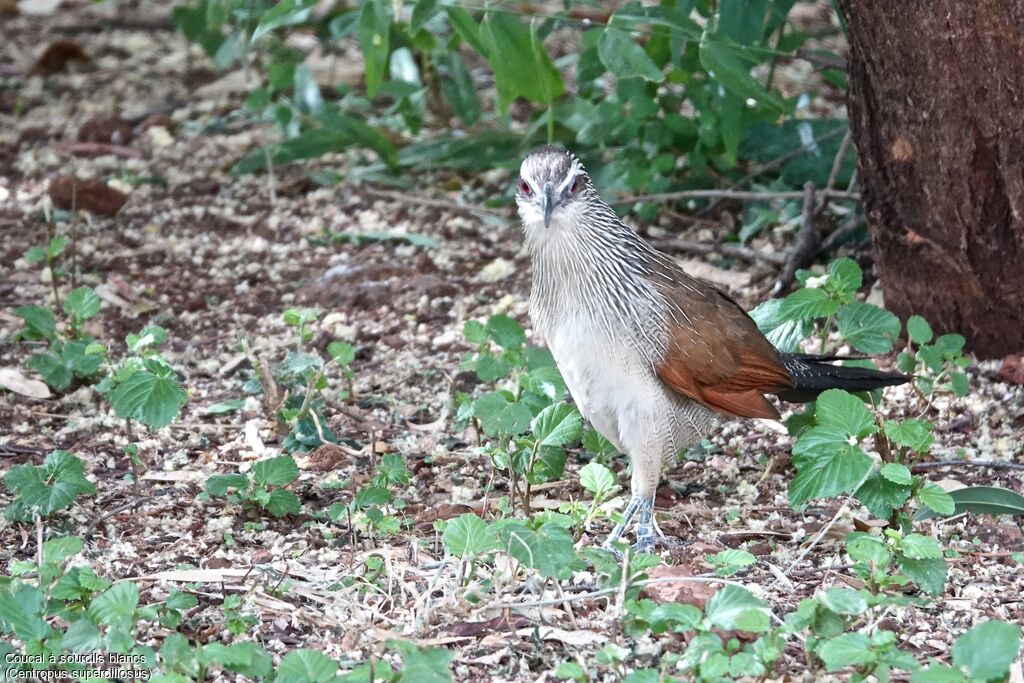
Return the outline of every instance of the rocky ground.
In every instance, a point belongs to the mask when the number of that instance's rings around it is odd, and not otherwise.
[[[312,646],[344,661],[363,661],[396,635],[453,649],[459,678],[540,681],[548,665],[626,638],[615,628],[614,610],[601,601],[518,609],[505,604],[537,596],[508,594],[471,602],[438,544],[432,521],[481,507],[492,471],[470,435],[453,431],[453,392],[472,389],[473,376],[460,370],[463,322],[505,312],[528,325],[529,266],[511,209],[476,210],[486,199],[504,194],[512,176],[502,169],[481,177],[419,177],[417,190],[401,193],[352,184],[320,187],[309,179],[310,171],[363,163],[359,153],[332,156],[264,176],[230,177],[227,169],[267,134],[231,115],[245,96],[235,82],[211,71],[207,61],[171,29],[165,14],[129,4],[75,2],[47,16],[0,16],[0,340],[0,367],[22,368],[32,345],[12,341],[21,321],[10,312],[19,305],[50,303],[51,283],[23,254],[46,239],[44,212],[60,202],[60,178],[99,179],[127,197],[117,215],[104,217],[103,202],[120,202],[84,184],[78,206],[99,202],[75,221],[78,282],[98,288],[105,305],[86,330],[119,354],[126,334],[153,322],[169,330],[168,354],[191,394],[180,420],[159,432],[129,431],[89,386],[41,401],[0,392],[0,467],[36,462],[55,447],[78,453],[97,488],[53,529],[87,537],[81,558],[106,577],[139,579],[145,602],[198,577],[191,568],[208,570],[189,635],[201,640],[219,637],[223,594],[244,591],[257,622],[250,634],[274,652]],[[726,548],[746,548],[760,559],[740,580],[783,613],[822,587],[857,584],[841,551],[841,538],[864,523],[858,505],[835,502],[796,513],[786,504],[790,439],[776,423],[737,421],[722,426],[705,456],[671,467],[657,499],[661,531],[693,542],[664,556],[686,572],[705,573],[704,554]],[[280,361],[293,337],[281,314],[293,306],[315,306],[325,313],[312,327],[317,350],[339,338],[357,346],[352,398],[328,402],[329,427],[350,445],[301,460],[302,475],[293,487],[308,514],[283,520],[248,518],[242,511],[199,496],[206,476],[243,469],[281,448],[256,398],[235,413],[210,415],[210,406],[241,397],[252,372],[239,343],[244,337],[259,357]],[[1020,527],[1011,520],[972,515],[926,524],[923,528],[955,551],[946,594],[933,609],[886,615],[918,655],[946,657],[953,638],[982,616],[1024,622],[1024,573],[1011,554],[1024,549]],[[887,409],[896,415],[926,414],[938,426],[935,459],[1024,461],[1024,389],[1000,378],[997,363],[979,363],[970,370],[972,393],[965,399],[942,398],[926,408],[904,387],[887,391]],[[413,476],[404,513],[414,525],[386,541],[374,541],[312,515],[350,497],[385,451],[403,455]],[[753,306],[776,271],[769,260],[752,265],[713,255],[687,264]],[[1022,471],[955,466],[932,470],[933,478],[1022,489]],[[0,554],[3,565],[35,554],[34,530],[2,520]],[[563,481],[542,491],[538,507],[582,494],[571,471]],[[725,215],[685,227],[687,239],[712,241],[731,218]],[[384,558],[387,578],[372,592],[361,581],[369,554]],[[147,470],[133,483],[123,445],[137,442]],[[324,230],[347,235],[388,232],[388,241],[323,241]],[[700,602],[703,588],[673,586],[658,596]],[[648,654],[681,647],[677,638],[638,644]],[[776,253],[785,246],[769,234],[752,245],[760,253]],[[649,232],[664,242],[676,226],[670,216]],[[283,573],[294,584],[284,593],[271,588]],[[332,376],[326,396],[336,396],[345,381]],[[493,496],[508,492],[499,476]],[[161,631],[143,635],[159,643]]]

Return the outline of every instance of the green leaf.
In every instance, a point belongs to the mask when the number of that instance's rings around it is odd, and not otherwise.
[[[851,532],[846,539],[846,551],[854,562],[872,563],[884,567],[888,565],[891,555],[886,543],[880,538],[863,532]]]
[[[44,638],[48,634],[50,629],[42,617],[44,611],[42,592],[36,587],[20,583],[13,583],[8,586],[0,588],[0,624],[5,626],[5,631],[12,632],[19,639],[25,642]]]
[[[459,53],[455,51],[451,51],[442,55],[437,62],[442,77],[440,80],[441,90],[454,112],[466,126],[472,126],[477,122],[480,116],[480,104],[476,86],[469,70]]]
[[[465,513],[457,518],[450,520],[442,535],[442,541],[452,554],[462,557],[478,555],[493,549],[497,547],[497,539],[486,523],[475,514]]]
[[[22,306],[14,309],[14,314],[24,320],[26,331],[30,333],[30,338],[43,339],[51,341],[55,340],[57,336],[56,329],[56,318],[50,309],[39,306]]]
[[[317,118],[325,130],[336,136],[345,138],[352,143],[373,150],[391,170],[398,167],[398,155],[392,143],[377,129],[356,117],[334,110],[322,112]],[[412,234],[401,234],[401,238],[411,244],[430,247],[437,246],[437,241],[425,236]],[[365,233],[366,238],[372,238],[376,235],[388,235],[388,233]],[[388,239],[396,239],[400,236],[388,236]]]
[[[886,421],[884,425],[884,431],[888,439],[899,446],[906,447],[917,453],[922,454],[929,452],[934,439],[931,433],[932,425],[926,421],[914,419],[909,419],[898,422],[892,421]]]
[[[741,49],[726,38],[718,33],[715,21],[709,21],[701,37],[699,48],[699,59],[701,64],[718,83],[728,90],[744,98],[749,98],[768,105],[780,112],[784,112],[788,107],[781,97],[764,89],[759,81],[751,75],[749,62],[741,56]]]
[[[99,624],[114,626],[124,619],[131,617],[138,605],[139,597],[138,586],[132,581],[119,581],[111,586],[95,598],[90,603],[88,611],[91,617]]]
[[[930,343],[933,337],[933,332],[930,325],[923,317],[916,315],[911,315],[906,322],[906,327],[908,335],[915,344],[925,344]]]
[[[830,588],[820,595],[821,603],[828,609],[837,614],[849,616],[857,616],[867,611],[868,607],[867,597],[864,591],[841,588]]]
[[[952,650],[952,660],[955,665],[965,668],[973,679],[985,681],[996,679],[1003,680],[1008,674],[1010,666],[1016,658],[1020,647],[1021,631],[1020,626],[1000,621],[990,620],[978,624],[959,637],[954,643]]]
[[[840,336],[857,350],[866,354],[875,354],[886,353],[892,349],[893,342],[899,335],[901,327],[899,319],[891,312],[871,304],[853,301],[838,311],[836,322]]]
[[[476,320],[467,320],[463,326],[463,332],[466,340],[472,344],[477,345],[484,344],[487,340],[487,329],[484,324]]]
[[[628,31],[613,25],[614,17],[602,32],[597,45],[599,58],[609,72],[620,79],[639,77],[651,82],[661,82],[664,78],[664,73],[654,62],[640,44],[635,41]]]
[[[781,351],[793,353],[800,350],[799,343],[813,333],[813,326],[809,320],[790,320],[782,314],[782,307],[783,299],[768,299],[749,312],[750,317],[757,323],[759,328],[773,345]]]
[[[48,564],[60,565],[83,549],[83,543],[82,539],[76,536],[70,536],[47,540],[43,545],[43,561]]]
[[[258,461],[253,465],[252,474],[255,482],[269,486],[285,486],[296,480],[299,474],[298,467],[293,457],[289,455],[283,455]]]
[[[217,475],[212,475],[206,480],[205,489],[208,494],[215,497],[223,497],[231,487],[242,492],[249,488],[249,479],[245,474],[237,474]]]
[[[768,5],[768,0],[722,0],[719,9],[719,21],[718,32],[726,36],[740,44],[747,45],[757,42],[762,38],[764,32],[765,16]]]
[[[904,465],[895,463],[887,463],[881,468],[880,473],[882,477],[891,482],[906,486],[910,486],[912,482],[912,475],[910,469]]]
[[[849,444],[841,433],[825,427],[814,427],[803,434],[794,446],[793,461],[798,473],[789,485],[789,499],[792,506],[797,509],[810,499],[832,497],[842,493],[852,493],[861,483],[872,468],[873,460],[858,447]]]
[[[74,319],[78,322],[82,322],[90,319],[99,313],[101,305],[101,300],[91,287],[79,287],[68,294],[64,301],[63,306],[65,313]]]
[[[580,469],[580,482],[583,487],[598,497],[602,498],[608,495],[618,487],[616,483],[614,475],[608,467],[596,462],[591,462]]]
[[[936,484],[932,482],[925,482],[916,495],[918,502],[929,509],[936,514],[942,516],[948,516],[955,514],[956,504],[952,496]]]
[[[739,549],[728,549],[713,555],[707,555],[706,558],[714,568],[717,575],[725,577],[733,575],[744,568],[756,563],[756,557],[752,554],[745,550]]]
[[[254,679],[266,679],[272,671],[273,667],[272,657],[260,646],[253,642],[237,642],[228,647],[228,654],[221,662],[224,668]]]
[[[652,630],[656,633],[661,633],[670,629],[677,632],[683,632],[693,630],[699,626],[702,616],[701,612],[695,605],[674,603],[666,603],[656,606],[649,617]]]
[[[950,381],[951,387],[955,395],[959,397],[965,397],[970,391],[969,381],[967,375],[960,371],[953,371],[950,376]]]
[[[268,500],[262,505],[269,513],[275,517],[283,517],[287,515],[299,514],[301,511],[301,503],[299,499],[293,492],[283,489],[276,489],[269,492]]]
[[[528,407],[522,403],[509,401],[508,397],[502,392],[490,392],[481,395],[474,403],[475,413],[479,420],[484,431],[488,436],[495,437],[500,435],[509,436],[520,434],[528,429],[533,416]]]
[[[569,576],[569,568],[575,557],[575,552],[572,538],[568,531],[558,524],[547,522],[536,530],[532,530],[516,520],[502,520],[494,525],[498,532],[501,543],[508,553],[527,566],[536,569],[545,578]]]
[[[865,406],[863,401],[849,393],[839,389],[831,389],[820,394],[816,402],[815,417],[817,424],[838,429],[846,436],[861,439],[876,432],[878,428],[871,413]]]
[[[282,658],[277,670],[275,683],[327,683],[335,681],[338,666],[335,661],[316,650],[303,648],[291,651]]]
[[[89,619],[83,618],[72,623],[60,638],[60,647],[71,651],[82,653],[102,650],[104,645],[104,638],[98,627]]]
[[[397,640],[388,640],[387,645],[401,654],[403,661],[401,673],[398,679],[398,683],[451,683],[450,665],[455,653],[443,648],[419,648],[413,642]]]
[[[52,451],[46,458],[42,466],[22,465],[10,468],[6,474],[4,480],[6,487],[17,494],[17,499],[6,509],[7,518],[25,521],[32,520],[31,510],[37,510],[41,516],[46,517],[55,512],[69,507],[79,494],[94,495],[97,489],[84,477],[84,463],[78,458],[65,451]]]
[[[532,23],[528,27],[516,14],[500,11],[489,11],[480,26],[479,37],[495,76],[495,84],[498,92],[500,113],[504,116],[510,103],[518,97],[523,97],[532,102],[551,105],[563,93],[564,85],[560,76],[550,59]]]
[[[508,315],[500,314],[491,317],[488,321],[486,329],[491,339],[500,347],[507,350],[519,349],[525,344],[526,338],[525,333],[519,323]]]
[[[756,633],[763,633],[770,628],[769,604],[755,596],[746,589],[730,584],[717,591],[706,604],[706,615],[711,623],[721,629],[746,631]]]
[[[914,533],[906,535],[902,540],[900,548],[905,556],[912,559],[939,559],[943,557],[941,548],[937,541],[930,537]]]
[[[532,422],[532,429],[540,447],[558,447],[578,442],[582,434],[583,420],[575,406],[563,403],[546,406]]]
[[[949,666],[939,663],[933,659],[931,664],[926,669],[921,669],[914,673],[911,679],[912,683],[966,683],[966,680],[962,672]]]
[[[863,275],[860,266],[852,259],[848,257],[843,257],[830,262],[827,269],[828,277],[826,286],[834,290],[845,297],[852,297],[862,285]]]
[[[829,672],[835,672],[850,666],[861,666],[873,663],[877,656],[871,647],[868,636],[861,633],[847,633],[823,642],[816,648],[815,653],[821,658]]]
[[[948,567],[945,559],[914,559],[903,556],[897,556],[897,565],[900,572],[929,594],[938,595],[942,593],[944,589]]]
[[[951,514],[959,514],[963,512],[973,512],[977,514],[1008,515],[1024,516],[1024,496],[1008,489],[997,487],[976,486],[959,489],[948,493],[955,505],[955,509]],[[923,510],[915,518],[920,520],[936,516]]]
[[[835,314],[839,309],[839,302],[829,296],[825,290],[818,288],[803,288],[794,292],[782,300],[779,311],[780,315],[787,321],[797,321],[824,317]]]
[[[424,28],[425,24],[439,14],[442,8],[441,3],[437,0],[418,0],[413,9],[410,20],[410,30],[413,34],[417,33]]]
[[[301,23],[308,19],[311,8],[316,4],[317,0],[282,0],[271,7],[271,9],[263,14],[258,25],[254,30],[250,41],[254,42],[267,33],[279,27]]]
[[[855,491],[855,496],[878,518],[887,519],[891,516],[894,510],[900,508],[911,495],[911,486],[894,483],[878,473],[874,473]]]
[[[359,41],[364,57],[364,68],[367,97],[372,99],[376,96],[387,70],[387,62],[390,49],[389,43],[390,25],[389,3],[382,0],[367,0],[361,13],[358,30]]]
[[[327,345],[327,351],[338,365],[344,368],[350,366],[355,358],[355,347],[347,342],[338,341],[334,341]]]
[[[472,49],[482,56],[487,56],[487,48],[482,41],[480,35],[480,27],[469,12],[455,5],[450,5],[445,8],[450,22],[460,37],[468,43]]]
[[[108,395],[108,399],[119,417],[138,420],[152,429],[159,429],[171,423],[188,400],[188,396],[172,372],[158,374],[147,369],[136,372],[130,377],[116,386]]]

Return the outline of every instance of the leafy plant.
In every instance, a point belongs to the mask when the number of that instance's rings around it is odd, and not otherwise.
[[[916,386],[926,395],[930,395],[937,391],[949,391],[959,397],[966,396],[969,391],[969,381],[963,369],[969,366],[970,362],[963,354],[965,340],[963,336],[958,334],[944,334],[935,339],[931,327],[923,317],[914,315],[908,318],[906,326],[908,339],[905,349],[897,355],[897,366],[902,372],[915,375]]]
[[[6,517],[13,521],[30,522],[36,514],[43,518],[70,507],[79,495],[95,495],[96,487],[84,477],[84,461],[66,451],[58,450],[48,454],[41,466],[25,464],[11,467],[4,476],[4,485],[15,496],[5,509]]]
[[[405,507],[405,501],[395,495],[395,491],[404,488],[410,484],[410,476],[403,458],[396,454],[383,454],[380,459],[374,478],[366,485],[357,490],[349,504],[333,503],[328,510],[328,516],[333,522],[347,518],[357,525],[363,524],[370,529],[385,536],[399,532],[402,521],[395,515],[386,511],[399,511]]]
[[[82,334],[82,325],[99,313],[101,301],[91,288],[81,287],[72,291],[63,301],[63,310],[68,322],[68,336],[59,332],[55,314],[50,309],[39,306],[24,306],[14,309],[14,313],[24,321],[25,327],[17,334],[20,339],[45,341],[48,349],[34,354],[25,363],[40,374],[45,382],[56,391],[64,391],[70,388],[75,381],[90,383],[99,376],[104,362],[105,347],[90,337]]]
[[[252,466],[251,477],[241,473],[222,475],[214,475],[208,478],[205,487],[206,493],[212,497],[226,497],[229,502],[247,507],[265,510],[276,518],[301,512],[301,504],[297,496],[286,488],[298,478],[299,470],[293,458],[288,454],[258,461]]]

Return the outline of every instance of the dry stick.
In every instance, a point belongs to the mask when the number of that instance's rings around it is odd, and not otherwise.
[[[772,288],[772,296],[775,296],[789,288],[795,278],[796,271],[800,268],[806,267],[817,252],[820,241],[820,237],[816,228],[816,215],[815,188],[813,182],[809,181],[804,185],[803,198],[803,219],[801,229],[797,236],[796,242],[788,257],[784,268]]]
[[[1013,463],[997,461],[939,461],[935,462],[921,463],[911,466],[911,471],[946,467],[967,466],[1009,470],[1024,471],[1024,464]]]
[[[805,191],[748,191],[732,189],[710,189],[706,190],[692,190],[622,197],[610,203],[614,205],[636,202],[648,202],[671,201],[686,199],[731,199],[755,201],[765,201],[779,199],[798,199],[805,196]],[[828,190],[819,194],[825,199],[842,199],[859,201],[861,193],[842,190]]]
[[[752,263],[765,262],[778,266],[785,265],[785,255],[775,253],[759,252],[751,248],[732,244],[708,244],[679,240],[649,240],[658,248],[669,251],[675,251],[701,255],[707,255],[715,253],[719,253],[724,256],[741,259]]]

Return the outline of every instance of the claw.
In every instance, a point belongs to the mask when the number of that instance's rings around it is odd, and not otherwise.
[[[652,552],[654,548],[655,536],[653,525],[653,495],[649,498],[644,498],[633,496],[623,512],[623,522],[617,525],[602,545],[602,548],[618,553],[615,544],[630,524],[635,516],[637,516],[637,542],[632,547],[637,552]]]

